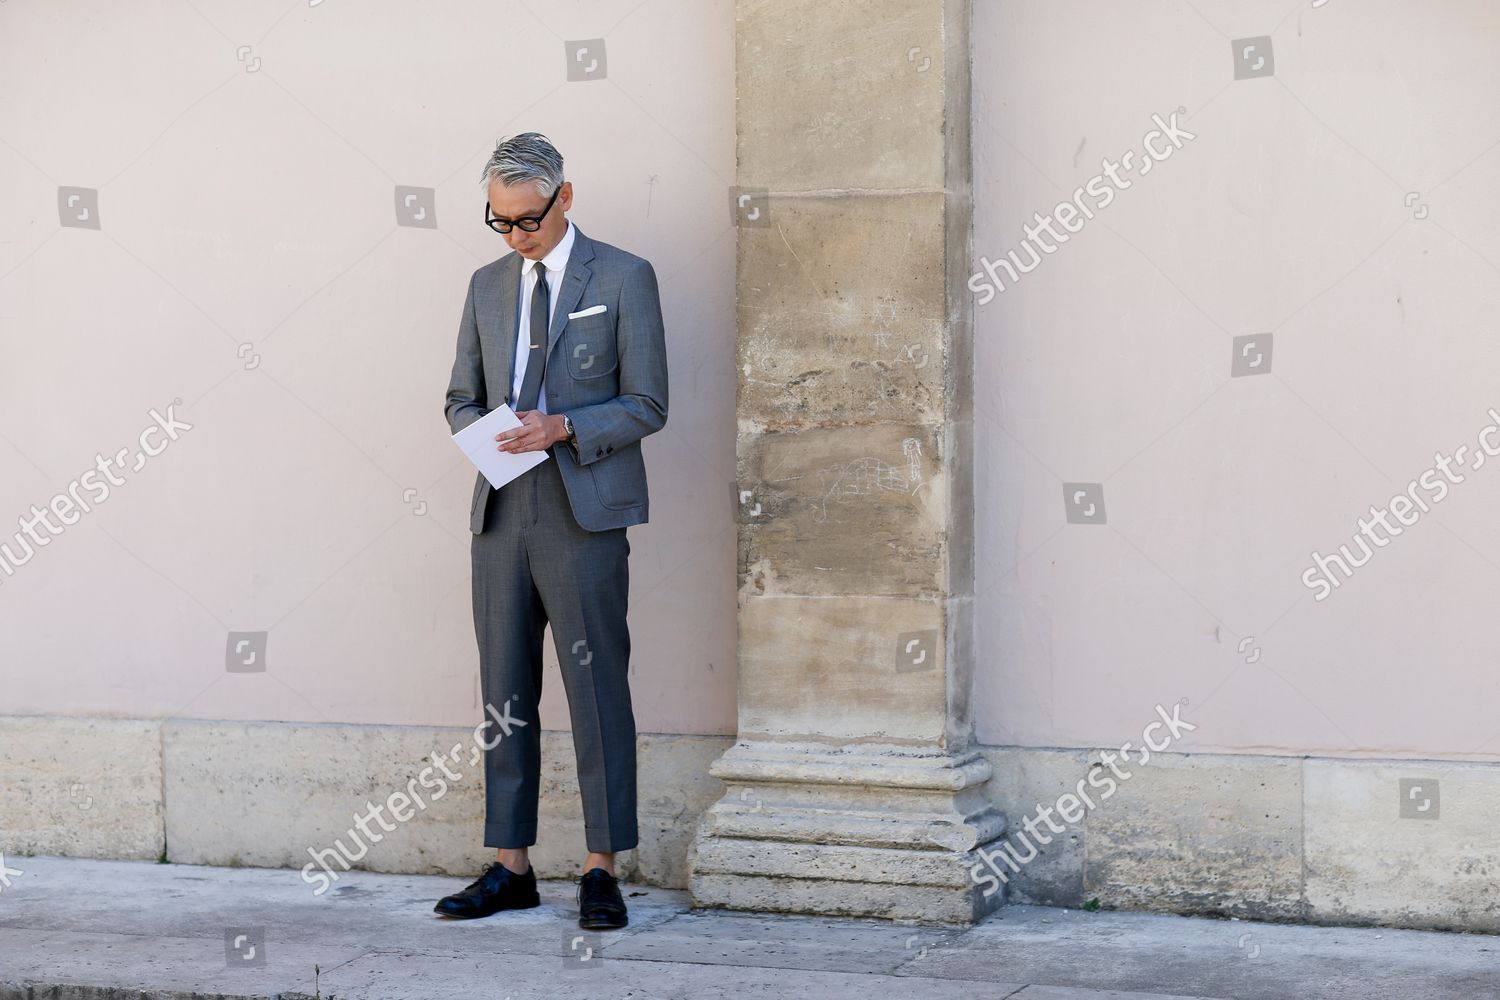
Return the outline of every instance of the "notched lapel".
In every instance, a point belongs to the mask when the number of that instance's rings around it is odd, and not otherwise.
[[[520,255],[513,253],[501,260],[500,266],[476,283],[475,311],[482,344],[487,337],[491,340],[490,348],[497,363],[497,370],[508,373],[503,384],[506,391],[501,399],[509,403],[510,376],[515,348],[515,334],[519,320],[519,303]]]
[[[575,224],[575,240],[553,315],[555,321],[550,329],[548,345],[548,356],[568,324],[568,313],[575,311],[593,272],[589,264],[594,256],[592,243]]]

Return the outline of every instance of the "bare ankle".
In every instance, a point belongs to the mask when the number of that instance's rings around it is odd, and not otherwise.
[[[506,869],[519,875],[525,875],[530,868],[528,853],[524,847],[519,849],[497,849],[497,860]]]

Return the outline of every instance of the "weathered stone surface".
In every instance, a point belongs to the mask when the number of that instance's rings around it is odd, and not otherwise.
[[[809,429],[794,433],[758,435],[740,442],[739,489],[750,496],[740,506],[740,586],[745,595],[798,594],[938,597],[945,573],[943,544],[948,502],[935,429],[916,425],[880,424]]]
[[[942,187],[944,175],[945,42],[950,45],[959,70],[968,67],[967,35],[945,39],[941,2],[914,3],[909,0],[870,0],[810,7],[784,0],[739,0],[736,31],[738,170],[742,184],[790,190]]]
[[[945,366],[961,360],[945,353],[946,326],[943,194],[936,192],[874,197],[772,197],[770,226],[741,228],[738,241],[738,319],[739,413],[751,427],[773,431],[823,423],[934,422],[942,419]]]
[[[313,860],[309,850],[340,853],[361,870],[469,876],[495,856],[483,843],[484,775],[470,729],[176,721],[165,724],[167,830],[173,862],[301,869]],[[619,870],[655,884],[686,885],[686,851],[699,814],[722,793],[722,783],[707,774],[707,765],[726,746],[724,738],[640,735],[638,743],[640,847],[616,860]],[[547,731],[544,735],[538,843],[531,851],[532,864],[544,878],[573,875],[586,853],[571,734]],[[374,818],[364,824],[379,840],[361,834],[356,819],[398,793],[421,799],[421,806],[398,801],[382,807],[391,831]],[[459,779],[451,782],[436,767],[421,781],[435,751],[450,755],[446,765]],[[322,855],[335,875],[346,871],[341,860]]]
[[[753,911],[791,913],[814,913],[836,916],[866,916],[925,923],[962,925],[972,923],[984,914],[975,905],[977,897],[960,888],[840,881],[830,878],[803,880],[716,873],[695,872],[690,886],[695,905]],[[965,868],[963,857],[953,861],[954,869]],[[745,857],[753,856],[747,846]]]
[[[0,844],[10,856],[34,854],[155,861],[163,847],[162,757],[160,727],[155,721],[49,717],[0,717]]]
[[[1300,761],[1295,759],[1221,755],[1189,755],[1154,753],[1146,764],[1116,762],[1129,779],[1117,780],[1118,791],[1087,813],[1085,895],[1099,897],[1103,906],[1189,913],[1207,913],[1264,918],[1292,918],[1301,915],[1302,782]]]
[[[990,801],[1006,818],[1013,835],[1025,818],[1036,815],[1038,806],[1053,806],[1062,794],[1072,792],[1089,771],[1089,751],[1008,748],[986,748],[982,749],[993,768],[993,777],[984,787]],[[1089,820],[1087,813],[1080,823],[1061,834],[1052,834],[1052,844],[1035,844],[1037,856],[1014,873],[1000,863],[1009,880],[1007,888],[1010,902],[1080,907],[1089,899],[1084,893],[1085,834]],[[1019,855],[1029,854],[1016,844]]]
[[[838,741],[938,741],[945,729],[945,695],[941,608],[936,602],[862,597],[757,597],[744,601],[740,619],[739,730],[741,737],[768,736],[791,738],[811,736]],[[905,660],[897,660],[910,642],[920,643]]]
[[[1493,888],[1500,871],[1500,839],[1496,836],[1495,819],[1500,813],[1500,768],[1488,764],[1315,759],[1304,763],[1306,815],[1305,851],[1306,893],[1310,917],[1343,923],[1389,923],[1401,926],[1500,932],[1500,903]]]
[[[167,819],[171,861],[180,863],[301,869],[313,861],[310,851],[340,853],[346,862],[365,870],[459,875],[476,870],[494,855],[481,845],[483,772],[471,731],[413,727],[177,720],[166,723],[164,737]],[[391,831],[369,818],[367,837],[355,823],[375,803],[384,808],[392,795],[414,783],[414,815],[402,823],[385,812]],[[434,751],[454,757],[446,763],[458,780],[449,780],[429,759]],[[343,861],[324,855],[334,873],[344,872]],[[433,787],[421,786],[424,771]]]
[[[712,768],[728,785],[725,796],[704,814],[692,861],[691,888],[698,905],[790,912],[812,911],[941,922],[968,922],[1002,904],[1003,893],[986,894],[969,872],[978,861],[973,849],[1002,835],[1005,822],[981,792],[992,768],[980,753],[951,754],[931,746],[835,746],[777,741],[747,741],[742,737]]]
[[[967,922],[1004,899],[1001,892],[985,897],[969,873],[975,846],[999,836],[1005,823],[980,790],[991,768],[968,750],[971,738],[973,500],[967,415],[971,299],[961,286],[968,259],[968,0],[823,5],[810,8],[744,0],[739,4],[739,183],[765,197],[769,217],[742,218],[738,234],[739,740],[713,768],[729,787],[706,815],[695,843],[691,887],[700,905]],[[848,37],[869,36],[859,59],[840,64]],[[887,72],[903,58],[919,83]]]

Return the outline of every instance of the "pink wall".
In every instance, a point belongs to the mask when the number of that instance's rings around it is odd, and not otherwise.
[[[1493,759],[1500,747],[1493,610],[1500,595],[1500,462],[1473,469],[1479,435],[1500,403],[1495,315],[1500,304],[1500,62],[1493,5],[1474,0],[1415,5],[1389,0],[1308,4],[1203,0],[1116,5],[1065,0],[1051,4],[975,3],[975,263],[1019,250],[1034,212],[1050,213],[1129,149],[1139,153],[1158,113],[1194,134],[1149,170],[1126,171],[1110,205],[1085,193],[1094,216],[1041,252],[1039,265],[976,310],[980,651],[975,707],[983,741],[1034,746],[1104,746],[1135,738],[1163,703],[1198,725],[1182,749]],[[1312,555],[1350,546],[1364,518],[1462,445],[1469,465],[1443,498],[1417,485],[1430,510],[1373,545],[1374,555],[1338,587],[1303,585]],[[1102,484],[1104,523],[1069,523],[1064,484]],[[1232,376],[1232,357],[1248,335],[1267,372]]]
[[[4,712],[461,725],[479,716],[467,522],[473,471],[448,438],[442,408],[468,276],[506,248],[480,221],[479,173],[497,137],[534,128],[548,134],[564,153],[577,200],[571,218],[590,235],[650,258],[660,280],[670,353],[671,413],[666,430],[646,441],[652,523],[631,529],[633,660],[637,721],[643,732],[728,733],[734,726],[733,355],[733,5],[727,1],[596,2],[582,9],[471,0],[420,12],[399,4],[280,6],[153,1],[129,6],[13,4],[0,9],[0,87],[26,98],[0,103],[0,455],[0,517],[22,516],[139,435],[169,403],[191,428],[0,584]],[[437,230],[395,225],[395,186],[434,188]],[[263,673],[226,671],[227,636],[236,631],[269,631]],[[605,78],[568,82],[565,40],[598,38],[606,42]],[[101,229],[59,227],[58,187],[95,188]],[[565,705],[551,650],[544,723],[566,729]]]

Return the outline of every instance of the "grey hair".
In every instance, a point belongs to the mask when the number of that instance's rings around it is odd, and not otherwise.
[[[544,135],[534,132],[527,132],[498,141],[482,172],[481,185],[486,191],[496,179],[508,186],[524,182],[535,182],[542,197],[550,197],[564,182],[564,158]]]

